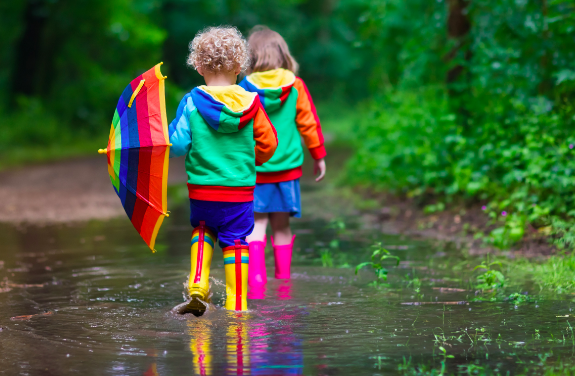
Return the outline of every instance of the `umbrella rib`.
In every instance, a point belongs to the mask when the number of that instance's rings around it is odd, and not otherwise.
[[[129,187],[125,184],[123,184],[131,193],[135,195],[142,200],[146,202],[151,207],[161,214],[167,217],[169,217],[169,214],[164,212],[156,207],[153,203],[148,200],[150,199],[145,199],[141,194],[136,191],[131,187]],[[122,183],[121,181],[120,179],[120,183]]]

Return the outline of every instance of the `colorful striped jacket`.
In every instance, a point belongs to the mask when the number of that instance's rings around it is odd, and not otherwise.
[[[186,156],[185,166],[188,177],[189,198],[207,201],[240,202],[253,201],[253,192],[256,181],[256,165],[260,166],[272,157],[278,145],[277,134],[261,104],[257,95],[246,91],[238,85],[229,86],[199,86],[184,96],[178,108],[176,117],[169,126],[169,135],[172,145],[169,157]]]
[[[257,183],[272,183],[293,180],[302,176],[301,166],[304,158],[300,134],[313,159],[320,159],[326,156],[320,122],[310,94],[301,78],[295,76],[290,70],[280,69],[253,73],[244,78],[239,85],[247,90],[258,94],[261,102],[278,133],[279,145],[273,157],[265,164],[257,168]]]

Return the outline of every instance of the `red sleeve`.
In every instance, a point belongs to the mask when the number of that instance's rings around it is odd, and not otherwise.
[[[277,147],[278,143],[277,134],[275,128],[272,124],[263,108],[260,104],[254,119],[253,129],[254,131],[254,139],[256,142],[255,148],[256,166],[260,166],[272,157]]]
[[[326,151],[324,145],[324,140],[318,115],[310,94],[304,82],[297,76],[294,85],[294,86],[298,92],[298,97],[296,105],[296,124],[301,135],[311,155],[315,159],[320,159],[326,157]]]

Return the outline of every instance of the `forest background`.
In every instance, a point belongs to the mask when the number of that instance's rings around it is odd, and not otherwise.
[[[514,245],[530,231],[545,235],[564,250],[575,246],[575,5],[569,0],[100,0],[13,0],[0,3],[0,168],[35,161],[90,153],[105,144],[113,109],[123,88],[134,77],[162,60],[163,72],[169,77],[167,93],[168,117],[172,116],[180,97],[194,86],[202,83],[200,76],[185,65],[188,44],[196,32],[209,25],[232,24],[246,34],[253,25],[265,24],[283,34],[301,67],[300,75],[306,80],[323,118],[329,118],[336,141],[354,150],[346,170],[345,183],[412,199],[429,213],[452,207],[480,205],[491,220],[492,228],[482,236],[485,242],[504,249]]]

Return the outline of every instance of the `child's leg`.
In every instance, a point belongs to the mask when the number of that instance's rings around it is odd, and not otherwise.
[[[272,242],[275,259],[275,277],[278,279],[289,279],[291,275],[291,264],[293,245],[296,236],[292,234],[289,224],[290,213],[284,212],[276,212],[274,213],[270,213],[270,223],[273,231]]]
[[[250,243],[254,241],[264,241],[266,236],[266,229],[269,221],[269,217],[268,213],[260,213],[254,212],[254,229],[252,233],[248,236],[246,240]]]
[[[284,212],[277,212],[273,213],[269,213],[270,222],[274,239],[274,243],[277,245],[283,245],[290,244],[292,240],[292,234],[289,222],[290,220],[290,213]]]
[[[245,238],[253,231],[254,225],[253,202],[245,203],[228,203],[225,210],[226,223],[219,227],[219,239],[224,255],[224,264],[226,279],[226,301],[225,305],[226,309],[240,311],[247,310],[247,288],[249,255],[248,244]]]

